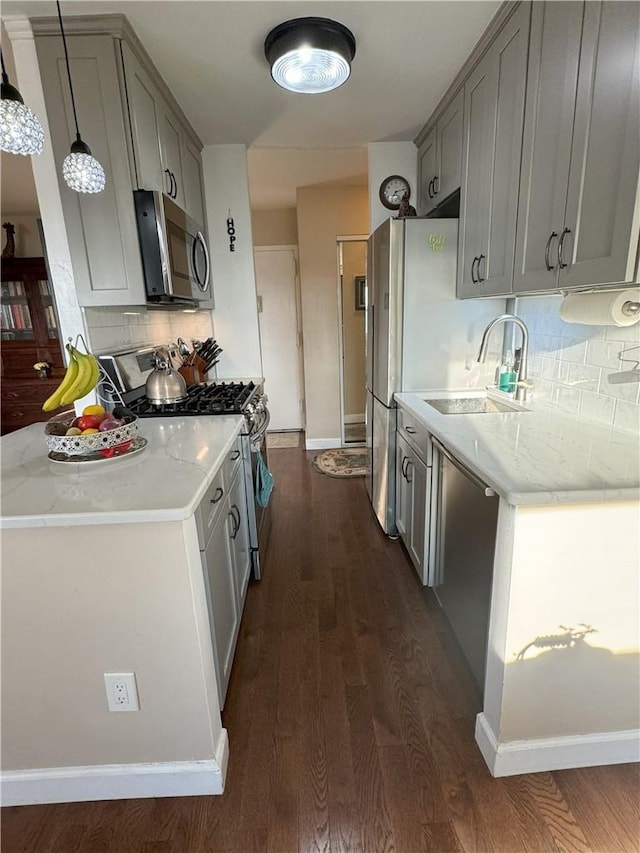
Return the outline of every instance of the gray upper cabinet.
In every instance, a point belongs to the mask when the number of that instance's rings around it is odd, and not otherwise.
[[[69,189],[58,172],[64,219],[70,247],[74,280],[81,306],[142,305],[146,299],[132,189],[139,188],[165,191],[204,228],[204,211],[199,140],[184,119],[123,16],[96,16],[69,20],[67,41],[80,127],[84,138],[107,173],[105,190],[97,194],[78,194]],[[32,21],[55,160],[62,164],[76,135],[66,75],[64,51],[57,20],[43,18]]]
[[[419,191],[417,207],[418,215],[425,215],[436,206],[433,188],[437,173],[437,127],[434,127],[425,139],[418,151],[418,177]]]
[[[67,188],[58,167],[58,175],[64,220],[69,242],[75,284],[80,305],[87,306],[132,305],[145,304],[145,295],[132,194],[132,180],[121,98],[119,53],[112,37],[107,35],[72,35],[67,40],[79,122],[83,137],[106,172],[106,188],[98,194],[79,194]],[[46,105],[55,163],[61,164],[75,138],[73,115],[66,76],[64,50],[58,31],[54,36],[36,34],[35,40]]]
[[[639,4],[623,2],[549,2],[533,4],[532,26],[518,216],[514,292],[521,293],[617,284],[635,280],[639,221],[637,213],[640,162],[639,87]]]
[[[511,291],[513,270],[521,147],[527,67],[527,51],[531,5],[524,3],[516,9],[465,83],[464,99],[463,179],[461,184],[457,295],[461,298],[507,294]]]
[[[133,153],[133,164],[137,188],[159,190],[170,197],[200,224],[204,227],[204,210],[200,151],[183,124],[169,105],[160,90],[127,43],[122,42],[122,53]]]
[[[419,215],[426,215],[460,187],[462,155],[462,141],[464,93],[462,88],[442,114],[421,145],[418,152],[419,186],[418,211]]]

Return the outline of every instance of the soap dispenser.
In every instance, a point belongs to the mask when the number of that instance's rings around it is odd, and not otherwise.
[[[515,361],[513,352],[509,349],[499,369],[498,380],[498,390],[508,393],[513,393],[516,389],[517,376],[514,365]]]

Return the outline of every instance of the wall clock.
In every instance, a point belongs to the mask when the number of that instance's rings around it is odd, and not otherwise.
[[[383,180],[380,186],[379,195],[381,203],[387,208],[391,210],[397,210],[399,207],[405,192],[410,193],[410,189],[408,181],[404,177],[397,175],[391,175]]]

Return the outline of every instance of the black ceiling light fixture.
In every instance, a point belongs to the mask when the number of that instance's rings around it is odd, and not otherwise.
[[[76,132],[76,140],[72,144],[70,153],[63,162],[63,176],[66,183],[72,190],[81,193],[98,193],[104,189],[106,180],[104,171],[101,165],[92,155],[88,146],[80,137],[75,100],[72,84],[69,59],[59,0],[56,0],[58,15],[63,42],[68,80]]]
[[[275,82],[284,88],[297,93],[317,94],[330,91],[342,85],[350,75],[350,64],[355,55],[356,45],[354,35],[343,25],[327,18],[305,17],[290,20],[278,25],[267,36],[264,47],[266,57],[271,67],[271,75]]]

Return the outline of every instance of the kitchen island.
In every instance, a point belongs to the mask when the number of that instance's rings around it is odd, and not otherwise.
[[[422,394],[396,394],[396,401],[500,497],[491,591],[483,711],[477,718],[476,739],[493,775],[500,776],[536,771],[639,760],[640,715],[640,618],[638,593],[640,562],[640,468],[638,435],[586,423],[535,402],[526,404],[529,410],[472,414],[442,414],[429,404],[429,399],[457,396],[455,391],[430,391]],[[440,582],[447,583],[446,568]]]
[[[140,454],[94,463],[55,463],[48,460],[42,424],[34,424],[2,438],[2,804],[222,793],[228,755],[228,741],[222,726],[205,578],[196,519],[199,504],[208,498],[245,421],[240,415],[227,417],[161,418],[141,421],[139,432],[149,443]],[[103,673],[135,673],[140,709],[134,713],[112,713],[108,710]]]

